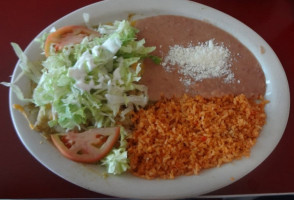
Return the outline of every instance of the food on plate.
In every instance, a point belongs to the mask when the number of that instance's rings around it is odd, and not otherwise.
[[[84,38],[87,37],[100,37],[100,33],[94,30],[88,28],[84,26],[64,26],[53,32],[48,35],[45,42],[44,46],[44,50],[45,54],[47,57],[49,56],[51,51],[55,51],[56,52],[61,50],[66,46],[81,43]],[[53,48],[53,50],[50,49]]]
[[[119,139],[120,131],[119,126],[114,128],[100,128],[90,129],[86,131],[81,133],[77,132],[69,132],[61,134],[50,134],[51,138],[54,144],[62,154],[66,157],[70,159],[78,162],[89,163],[97,162],[108,154]]]
[[[128,153],[128,157],[130,161],[130,169],[131,173],[137,176],[149,179],[159,178],[170,179],[183,175],[193,175],[198,174],[201,170],[214,167],[218,167],[223,164],[250,155],[250,149],[254,145],[265,122],[266,118],[264,111],[264,107],[267,102],[261,98],[259,103],[247,99],[244,94],[236,96],[228,95],[220,97],[204,98],[200,96],[190,97],[185,95],[179,98],[174,97],[169,99],[162,97],[159,101],[145,109],[141,109],[133,115],[134,126],[132,133],[129,139]]]
[[[124,20],[98,26],[98,28],[92,28],[80,26],[66,26],[45,34],[41,41],[42,53],[47,57],[38,65],[32,64],[17,44],[12,44],[20,60],[20,65],[22,72],[18,78],[25,74],[32,82],[33,91],[30,97],[25,97],[16,83],[6,84],[14,90],[20,99],[28,103],[24,106],[18,105],[14,106],[23,113],[28,120],[32,129],[47,134],[59,151],[68,158],[80,162],[100,162],[106,166],[109,173],[118,174],[127,170],[128,166],[126,153],[125,130],[117,122],[122,120],[133,110],[144,106],[148,103],[147,87],[139,83],[142,61],[149,57],[149,53],[154,51],[155,47],[145,47],[145,39],[137,40],[136,36],[137,30],[128,21]],[[111,127],[109,132],[104,129]],[[153,55],[150,59],[157,59]]]
[[[265,93],[265,77],[260,65],[257,60],[245,46],[230,34],[206,22],[185,17],[165,15],[167,16],[155,16],[136,21],[135,27],[139,29],[138,38],[144,38],[147,45],[158,47],[152,54],[162,58],[161,66],[146,59],[144,63],[145,68],[140,83],[148,87],[149,100],[155,102],[133,114],[133,123],[132,132],[128,141],[128,155],[131,173],[137,176],[149,179],[158,178],[172,179],[177,176],[184,175],[198,174],[201,170],[214,167],[218,167],[222,164],[250,155],[250,151],[266,121],[266,115],[264,109],[267,101],[262,98]]]
[[[250,149],[254,144],[266,120],[264,108],[267,102],[263,97],[265,90],[265,77],[257,60],[245,46],[228,33],[206,22],[179,16],[165,15],[141,19],[131,22],[126,20],[116,21],[110,24],[102,24],[95,28],[83,26],[65,26],[44,34],[41,40],[41,46],[45,59],[38,65],[31,63],[16,43],[12,45],[19,58],[22,71],[16,81],[24,74],[31,80],[33,92],[30,97],[25,97],[16,83],[6,83],[26,105],[13,105],[25,115],[32,129],[46,134],[63,156],[77,162],[103,164],[109,174],[119,174],[128,171],[137,176],[149,179],[158,178],[171,179],[181,175],[197,174],[203,169],[217,167],[224,163],[250,155]]]
[[[259,63],[252,53],[239,41],[232,35],[207,22],[180,16],[155,16],[136,21],[135,27],[139,29],[138,38],[145,38],[147,46],[157,46],[156,50],[152,54],[162,57],[162,67],[159,66],[146,59],[144,65],[149,67],[144,68],[144,74],[141,78],[140,83],[148,86],[149,99],[154,100],[160,99],[161,94],[164,90],[164,96],[171,97],[174,95],[181,96],[185,94],[193,95],[200,95],[206,97],[222,96],[226,94],[232,94],[237,95],[243,93],[249,98],[258,98],[258,96],[265,94],[265,77],[263,72]]]

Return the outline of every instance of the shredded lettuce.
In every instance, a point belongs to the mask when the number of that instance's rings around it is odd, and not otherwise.
[[[30,78],[30,79],[36,83],[38,83],[40,79],[41,75],[41,73],[40,68],[36,67],[35,65],[31,63],[27,57],[23,52],[19,46],[15,43],[11,43],[12,46],[17,56],[19,57],[20,61],[19,65],[21,68],[24,74]]]
[[[116,21],[111,25],[100,25],[97,29],[101,36],[93,38],[85,37],[81,43],[66,46],[61,50],[57,52],[51,47],[50,54],[39,66],[33,65],[17,44],[12,43],[13,48],[20,60],[20,65],[22,72],[18,79],[23,75],[27,76],[36,86],[30,98],[25,98],[20,89],[16,83],[1,83],[12,88],[20,99],[26,102],[30,102],[39,109],[37,120],[38,129],[39,131],[54,130],[58,131],[63,130],[70,130],[74,129],[85,130],[89,127],[105,127],[114,126],[117,118],[124,120],[127,114],[135,108],[146,106],[148,100],[147,89],[144,85],[139,84],[142,60],[155,50],[155,47],[145,47],[145,40],[136,41],[136,34],[138,30],[131,26],[127,20],[122,21]],[[106,166],[109,173],[120,174],[128,169],[128,164],[125,138],[127,133],[122,127],[120,146],[112,150],[107,157],[103,159],[102,164]],[[45,40],[48,35],[46,32],[38,41],[43,49]]]
[[[105,165],[108,173],[118,175],[116,174],[120,174],[128,170],[129,169],[129,165],[127,155],[127,151],[126,149],[127,145],[126,138],[128,134],[126,130],[122,127],[120,129],[120,144],[119,148],[113,148],[109,154],[103,159],[102,160],[102,165]]]
[[[61,52],[52,51],[47,59],[42,63],[43,67],[42,74],[33,93],[33,101],[37,106],[52,105],[52,110],[59,116],[48,123],[52,126],[57,124],[63,128],[68,129],[81,128],[89,123],[96,127],[105,127],[114,125],[117,114],[121,111],[126,110],[131,111],[133,107],[144,106],[147,102],[147,89],[143,87],[136,87],[137,83],[140,79],[140,61],[156,48],[152,47],[144,47],[145,40],[135,41],[137,30],[127,21],[116,21],[111,25],[100,25],[98,29],[102,36],[93,39],[85,38],[80,44],[72,45],[67,48],[63,48]],[[130,66],[137,65],[135,70]],[[128,113],[123,112],[122,118]],[[131,96],[130,91],[135,91]]]

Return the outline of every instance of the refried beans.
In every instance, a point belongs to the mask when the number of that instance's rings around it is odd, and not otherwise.
[[[145,39],[147,46],[156,46],[156,50],[153,54],[163,59],[167,56],[171,46],[178,45],[185,47],[191,46],[196,46],[200,43],[204,43],[213,39],[214,42],[223,45],[231,52],[230,69],[234,75],[234,81],[229,82],[225,82],[222,77],[207,78],[202,80],[193,82],[189,85],[185,84],[181,81],[183,75],[177,72],[178,70],[169,71],[164,68],[162,64],[160,65],[155,64],[152,60],[148,59],[144,60],[143,75],[140,82],[148,87],[149,99],[152,101],[160,99],[161,94],[167,97],[177,96],[178,97],[185,94],[192,95],[200,95],[204,97],[210,97],[221,96],[229,94],[236,95],[243,94],[248,98],[256,98],[261,95],[264,95],[266,86],[265,81],[265,77],[260,65],[257,60],[249,50],[240,42],[234,37],[228,33],[206,22],[181,16],[165,15],[140,19],[135,22],[135,27],[139,30],[138,39]],[[175,65],[176,68],[180,66]]]

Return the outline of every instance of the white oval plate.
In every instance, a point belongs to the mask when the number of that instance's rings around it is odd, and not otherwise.
[[[73,162],[65,158],[47,141],[38,133],[31,130],[23,116],[17,111],[12,108],[12,104],[21,103],[14,94],[10,90],[10,109],[14,125],[20,139],[31,154],[40,162],[50,170],[70,182],[89,190],[108,195],[129,198],[170,198],[178,198],[193,197],[207,193],[233,183],[231,179],[233,177],[235,181],[246,175],[266,159],[274,149],[282,137],[288,119],[290,103],[289,88],[285,73],[282,66],[276,55],[267,43],[258,35],[252,30],[237,20],[221,12],[206,6],[196,3],[184,0],[148,0],[148,4],[146,0],[108,0],[84,7],[67,15],[49,26],[36,37],[40,37],[44,31],[48,31],[54,26],[58,28],[64,25],[77,24],[83,24],[83,13],[90,13],[90,23],[95,24],[117,20],[126,19],[130,13],[135,13],[137,17],[141,18],[149,16],[165,14],[179,15],[207,21],[235,36],[240,41],[253,53],[260,63],[265,73],[267,89],[265,97],[271,102],[266,106],[267,122],[259,138],[257,143],[253,148],[250,158],[245,158],[220,167],[203,171],[197,176],[184,176],[171,180],[146,180],[135,177],[129,174],[118,176],[111,176],[105,179],[102,175],[103,168],[91,165],[85,165]],[[39,44],[32,41],[24,52],[32,61],[41,60]],[[28,85],[28,80],[22,78],[18,83],[25,92],[29,91]],[[13,82],[20,72],[20,68],[17,63],[12,79]],[[265,53],[261,53],[260,47],[264,48]]]

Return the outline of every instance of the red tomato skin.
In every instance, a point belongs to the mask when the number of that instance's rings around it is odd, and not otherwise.
[[[69,44],[77,44],[81,42],[82,41],[84,37],[92,35],[98,37],[100,36],[99,32],[86,28],[88,27],[82,26],[77,26],[71,25],[73,26],[65,26],[58,29],[56,31],[49,34],[46,39],[44,47],[45,56],[47,57],[50,56],[50,50],[51,44],[55,44],[55,50],[58,51],[62,49],[65,46]]]
[[[114,128],[107,128],[95,129],[91,130],[81,133],[73,133],[73,132],[62,134],[52,134],[51,137],[52,142],[62,155],[67,158],[74,161],[84,163],[95,163],[97,162],[106,156],[112,149],[115,144],[118,140],[120,135],[120,130],[119,126]],[[73,151],[70,147],[69,149],[68,143],[63,143],[65,142],[64,138],[62,139],[63,136],[66,137],[71,133],[71,137],[74,141],[77,137],[84,136],[78,134],[82,134],[86,135],[88,132],[88,134],[97,135],[101,135],[103,136],[108,135],[108,139],[101,146],[101,148],[97,148],[93,146],[88,146],[89,148],[85,147],[85,152],[77,153],[78,151]],[[85,140],[84,139],[85,144],[89,145],[89,141]],[[90,154],[88,154],[87,150],[90,150]],[[90,134],[89,131],[93,131]],[[78,150],[78,148],[73,149]],[[84,137],[87,138],[87,136]]]

